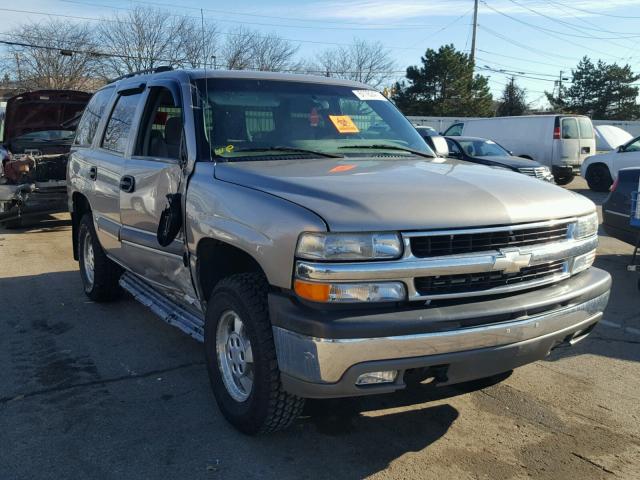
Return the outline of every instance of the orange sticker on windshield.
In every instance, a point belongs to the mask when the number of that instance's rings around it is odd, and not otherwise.
[[[358,128],[353,121],[350,116],[346,115],[337,116],[333,115],[329,115],[329,118],[336,128],[339,133],[360,133]]]

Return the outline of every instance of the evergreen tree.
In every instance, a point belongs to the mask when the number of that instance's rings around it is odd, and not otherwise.
[[[640,107],[636,101],[639,91],[638,87],[633,85],[640,77],[633,73],[629,65],[620,66],[616,63],[608,64],[600,60],[595,65],[586,55],[572,72],[572,79],[571,86],[560,88],[557,97],[547,92],[547,97],[552,106],[557,110],[569,113],[584,114],[596,119],[635,119],[640,117]]]
[[[443,46],[438,50],[428,49],[421,59],[422,65],[407,67],[406,80],[395,84],[392,99],[404,114],[411,115],[456,116],[490,116],[494,114],[492,97],[489,89],[487,77],[479,75],[474,75],[474,66],[469,56],[459,51],[451,44]]]
[[[498,101],[497,115],[502,116],[519,116],[524,114],[528,108],[528,104],[526,102],[526,91],[515,83],[515,79],[512,77],[509,83],[505,87],[500,100]]]

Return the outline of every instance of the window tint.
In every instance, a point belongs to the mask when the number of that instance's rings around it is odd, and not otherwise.
[[[563,118],[562,121],[562,136],[561,134],[562,139],[579,139],[580,137],[578,128],[578,124],[575,118]]]
[[[462,123],[456,123],[451,126],[445,131],[444,135],[449,136],[460,136],[462,133],[463,128],[464,124]]]
[[[85,110],[76,130],[74,144],[80,146],[90,146],[96,133],[97,128],[101,118],[113,92],[112,87],[98,91],[92,98],[85,109]]]
[[[102,143],[102,147],[106,149],[120,154],[124,153],[127,146],[128,139],[136,109],[141,96],[139,93],[134,95],[122,96],[119,97],[106,127],[104,137]]]
[[[633,152],[640,151],[640,138],[638,138],[633,141],[626,146],[624,150],[626,152]]]
[[[446,139],[449,150],[449,154],[450,156],[454,156],[461,157],[461,153],[460,149],[457,144],[453,141],[449,139]]]
[[[146,126],[142,135],[135,153],[137,155],[165,158],[178,159],[183,128],[182,109],[176,106],[170,91],[165,88],[153,88],[154,94],[150,96],[145,121]]]
[[[580,139],[594,139],[594,130],[591,122],[588,118],[582,117],[578,117],[577,119],[579,127],[580,133]]]

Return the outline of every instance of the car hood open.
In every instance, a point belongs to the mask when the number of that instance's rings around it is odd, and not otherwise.
[[[7,100],[5,114],[4,143],[10,143],[13,139],[32,132],[51,130],[74,130],[76,126],[66,127],[62,124],[71,120],[83,111],[92,95],[86,92],[67,90],[38,90],[17,95]]]
[[[217,179],[266,192],[303,206],[321,216],[332,231],[415,230],[514,224],[588,214],[595,210],[594,204],[584,197],[556,186],[517,173],[464,162],[439,159],[430,160],[410,156],[406,159],[381,159],[373,158],[246,161],[216,164],[215,175]]]

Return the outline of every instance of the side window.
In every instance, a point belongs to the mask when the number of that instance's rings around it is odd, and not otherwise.
[[[461,157],[461,152],[457,144],[451,140],[447,139],[447,143],[449,150],[449,156],[460,157]]]
[[[142,132],[135,150],[135,155],[163,158],[178,159],[183,129],[182,109],[176,105],[170,91],[165,88],[154,88],[152,93],[149,97],[144,123],[145,127]]]
[[[463,128],[464,124],[462,123],[457,123],[452,125],[444,132],[445,137],[446,136],[460,136],[462,133]]]
[[[624,152],[635,152],[640,151],[640,138],[636,139],[630,143],[624,148]]]
[[[575,118],[562,118],[562,139],[579,139],[580,137],[578,129],[578,125]]]
[[[594,129],[591,122],[588,118],[582,117],[578,117],[577,119],[579,127],[580,133],[580,139],[594,139]]]
[[[76,130],[74,145],[86,147],[91,145],[101,118],[113,92],[112,87],[98,91],[92,98],[85,109],[85,110]]]
[[[127,146],[128,140],[137,106],[141,97],[140,93],[124,96],[119,97],[107,124],[102,142],[102,147],[119,154],[124,154]]]

